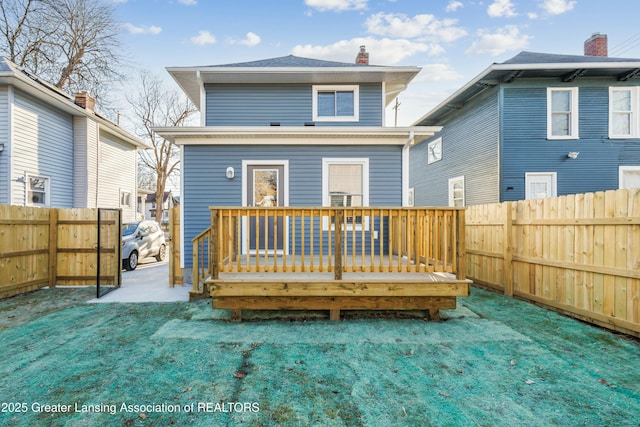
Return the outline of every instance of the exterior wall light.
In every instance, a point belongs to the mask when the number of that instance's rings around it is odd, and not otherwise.
[[[573,159],[577,159],[580,153],[578,152],[569,152],[567,155],[568,158]]]

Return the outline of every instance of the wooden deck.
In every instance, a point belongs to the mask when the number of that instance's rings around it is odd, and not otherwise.
[[[470,280],[464,279],[460,280],[450,273],[344,273],[342,279],[335,280],[332,273],[221,273],[218,279],[208,279],[206,282],[212,298],[212,308],[232,309],[232,320],[241,321],[241,309],[264,310],[329,310],[331,320],[339,320],[341,310],[427,310],[432,321],[439,319],[439,309],[456,309],[456,298],[469,295]]]
[[[448,208],[212,208],[212,226],[194,239],[194,286],[192,296],[211,296],[213,308],[232,309],[232,320],[241,321],[243,309],[262,310],[329,310],[331,320],[339,320],[341,310],[427,310],[431,319],[439,319],[439,309],[456,308],[456,297],[468,296],[470,281],[465,278],[464,227],[464,210]],[[245,227],[248,222],[258,223],[257,218],[271,227],[256,231],[251,239]],[[285,236],[277,246],[276,239],[258,238],[273,233],[278,226]],[[342,218],[357,218],[362,219],[362,227],[354,227]],[[268,250],[261,246],[266,241],[270,241]],[[321,224],[333,224],[329,231]],[[253,253],[248,252],[249,247],[259,248]]]

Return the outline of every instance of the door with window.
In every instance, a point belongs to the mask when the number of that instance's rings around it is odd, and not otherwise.
[[[534,199],[552,197],[556,197],[557,195],[556,184],[557,176],[555,172],[542,172],[538,173],[525,173],[525,199]]]
[[[247,187],[247,193],[246,198],[248,206],[265,207],[285,206],[284,193],[284,182],[285,176],[284,165],[247,165],[246,171]],[[249,219],[248,229],[249,235],[249,253],[259,253],[264,251],[281,253],[284,249],[284,232],[285,225],[282,217],[278,218],[262,216],[258,218],[253,217]]]

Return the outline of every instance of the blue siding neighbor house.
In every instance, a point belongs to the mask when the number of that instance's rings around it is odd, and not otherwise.
[[[625,59],[600,56],[579,56],[522,52],[506,62],[492,65],[416,122],[415,125],[442,126],[442,130],[428,140],[411,147],[410,182],[416,205],[441,205],[460,206],[554,196],[640,186],[640,80],[640,59]]]
[[[180,145],[182,166],[181,198],[183,253],[183,267],[191,266],[191,240],[210,225],[210,206],[402,206],[408,204],[409,146],[433,135],[437,127],[384,127],[384,110],[421,70],[417,67],[401,66],[379,66],[357,63],[344,63],[287,56],[278,58],[226,65],[168,68],[170,74],[200,110],[200,125],[192,127],[157,128],[156,132]]]
[[[52,85],[29,74],[12,62],[0,56],[0,204],[62,208],[122,208],[123,221],[136,221],[137,155],[137,150],[149,148],[144,143],[94,112],[95,99],[84,92],[72,97]]]

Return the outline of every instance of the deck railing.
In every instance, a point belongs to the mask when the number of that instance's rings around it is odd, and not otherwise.
[[[464,210],[459,208],[383,207],[342,208],[314,207],[211,207],[211,226],[193,239],[193,267],[194,291],[200,288],[201,281],[209,276],[217,280],[220,273],[319,272],[333,272],[336,279],[340,279],[343,272],[446,272],[454,274],[461,280],[465,276]]]

